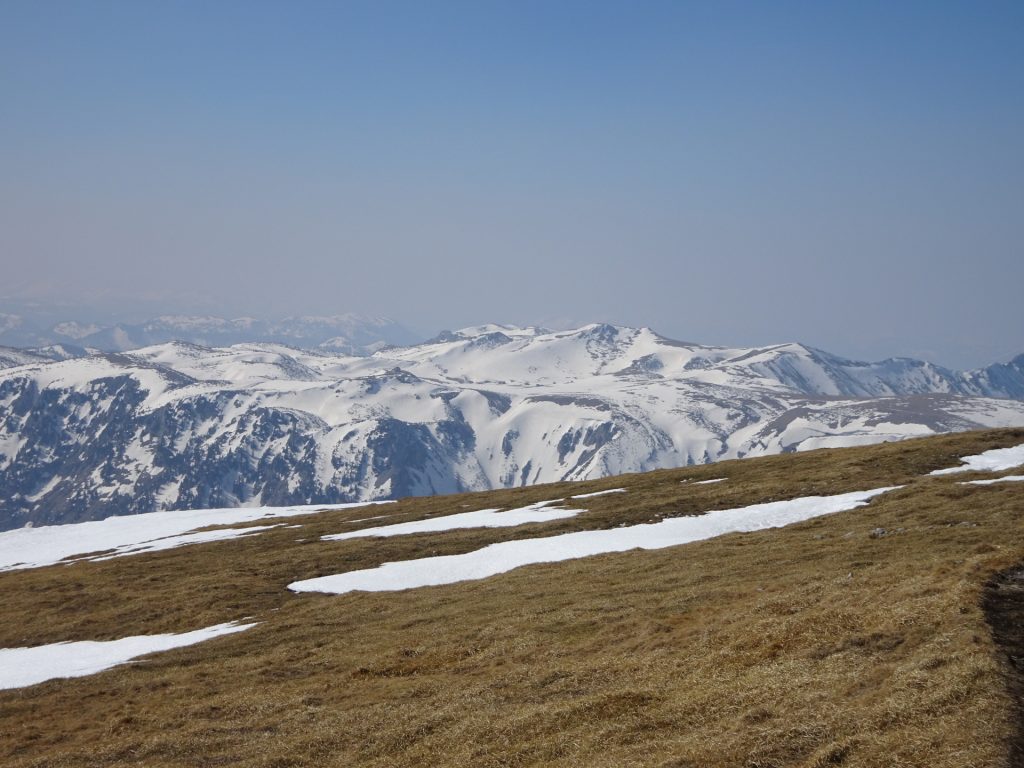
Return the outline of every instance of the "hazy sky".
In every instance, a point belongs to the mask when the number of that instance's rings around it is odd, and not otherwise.
[[[713,343],[759,343],[796,339],[852,356],[916,355],[967,367],[1024,350],[1024,2],[1007,2],[596,2],[385,2],[129,2],[0,0],[0,296],[77,300],[111,308],[143,298],[162,308],[255,314],[359,312],[389,315],[423,333],[486,321],[561,324],[601,321],[649,326],[676,338]]]

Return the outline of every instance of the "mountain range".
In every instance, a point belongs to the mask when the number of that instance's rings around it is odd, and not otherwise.
[[[250,317],[228,318],[210,315],[162,315],[140,322],[102,322],[62,319],[51,311],[43,312],[22,310],[17,313],[0,313],[0,345],[15,347],[56,347],[78,350],[79,355],[87,350],[112,352],[129,350],[172,341],[181,341],[210,346],[226,346],[240,343],[263,342],[281,343],[303,348],[335,351],[347,354],[367,354],[384,346],[411,344],[422,339],[390,318],[363,316],[349,313],[329,316],[307,315],[271,320]]]
[[[349,502],[519,486],[713,462],[722,459],[871,443],[974,428],[1024,425],[1024,356],[974,371],[953,371],[919,360],[897,358],[875,363],[854,362],[796,343],[750,348],[728,348],[669,340],[649,329],[596,324],[569,331],[487,325],[444,333],[422,344],[367,350],[362,356],[269,343],[246,343],[214,348],[175,340],[126,352],[100,352],[66,345],[32,349],[0,349],[0,529],[79,521],[166,509]]]

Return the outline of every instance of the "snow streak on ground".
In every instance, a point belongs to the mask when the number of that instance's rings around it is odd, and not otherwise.
[[[590,493],[574,495],[569,498],[575,499],[584,499],[617,493],[625,493],[627,489],[621,488],[607,490]]]
[[[91,556],[85,559],[96,561],[102,561],[124,556],[165,550],[195,544],[208,543],[247,536],[267,530],[278,526],[250,526],[239,529],[230,528],[190,533],[137,543],[124,545],[116,548],[110,554]]]
[[[184,633],[134,636],[111,641],[90,641],[68,642],[25,648],[0,649],[0,689],[20,688],[59,678],[80,677],[100,672],[147,654],[195,644],[216,637],[246,630],[255,624],[239,624],[232,622]]]
[[[1006,482],[1024,482],[1024,475],[1011,475],[993,479],[969,481],[961,484],[985,485],[989,485]]]
[[[383,537],[470,528],[512,527],[528,523],[545,522],[572,517],[585,510],[558,508],[548,508],[552,504],[558,503],[562,500],[552,500],[539,502],[529,506],[503,512],[497,509],[488,509],[451,515],[405,523],[381,526],[345,533],[323,536],[323,540],[342,540],[369,537]]]
[[[0,533],[0,571],[44,566],[91,553],[104,553],[101,559],[237,537],[264,530],[270,526],[193,533],[208,526],[230,525],[272,518],[279,518],[310,514],[321,511],[357,508],[385,502],[365,502],[361,503],[283,507],[237,508],[160,512],[107,518],[103,520],[67,525],[17,529]]]
[[[881,488],[826,497],[805,497],[787,501],[763,503],[741,508],[709,512],[701,516],[675,518],[652,524],[644,524],[609,530],[585,531],[550,537],[502,542],[466,554],[425,558],[384,564],[379,567],[300,581],[290,584],[289,589],[298,592],[321,592],[341,594],[353,591],[391,591],[486,578],[529,564],[555,562],[601,554],[636,549],[659,549],[706,539],[732,532],[754,531],[786,525],[822,515],[853,509],[894,488]]]
[[[929,475],[942,475],[972,471],[1001,471],[1024,465],[1024,444],[1013,447],[986,451],[980,454],[961,458],[962,466],[932,471]]]

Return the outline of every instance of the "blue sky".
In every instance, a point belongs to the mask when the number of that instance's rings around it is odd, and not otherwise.
[[[118,306],[141,298],[163,309],[259,314],[354,311],[390,315],[425,333],[484,321],[563,324],[602,321],[648,326],[691,341],[751,344],[796,339],[854,356],[920,355],[951,365],[973,365],[1024,351],[1024,3],[482,2],[24,2],[0,1],[0,250],[5,276],[0,295]]]

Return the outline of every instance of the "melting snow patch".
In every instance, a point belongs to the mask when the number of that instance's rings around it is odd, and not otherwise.
[[[0,571],[44,566],[89,553],[114,551],[101,559],[243,536],[271,526],[192,533],[202,528],[217,525],[230,525],[260,520],[309,514],[319,511],[347,509],[388,502],[369,502],[333,505],[308,505],[288,507],[232,508],[223,509],[159,512],[107,518],[103,520],[67,525],[17,529],[0,533]]]
[[[998,478],[985,480],[968,481],[960,484],[985,485],[989,485],[1006,482],[1024,482],[1024,475],[1011,475]]]
[[[727,480],[727,478],[717,478],[713,479],[705,480],[701,481],[697,481],[693,483],[694,485],[713,484],[722,482]]]
[[[323,540],[341,540],[368,537],[382,537],[470,528],[493,527],[511,527],[534,522],[546,522],[575,516],[583,510],[568,509],[564,508],[550,509],[549,505],[557,503],[562,500],[554,500],[541,502],[525,507],[502,512],[496,509],[488,509],[392,525],[374,527],[351,532],[324,536]]]
[[[100,672],[147,654],[195,644],[216,637],[242,631],[256,625],[231,622],[185,633],[136,636],[110,641],[89,641],[67,642],[24,648],[0,649],[0,689],[20,688],[59,678],[81,677]]]
[[[972,471],[1000,471],[1024,465],[1024,444],[1015,447],[989,450],[977,455],[968,456],[961,459],[963,466],[931,471],[929,475],[942,475]]]
[[[165,550],[193,544],[206,543],[238,538],[269,529],[278,526],[251,526],[246,528],[213,530],[168,537],[140,543],[121,546],[114,549],[112,553],[86,558],[95,561],[102,561],[124,556]]]
[[[576,499],[583,499],[596,497],[610,494],[627,492],[625,488],[616,488],[607,490],[583,494],[574,495],[569,498]]]
[[[425,558],[384,564],[379,567],[294,582],[288,588],[296,592],[321,592],[341,594],[353,591],[392,591],[485,578],[529,564],[555,562],[601,554],[636,549],[658,549],[706,539],[732,532],[754,531],[786,525],[819,516],[852,509],[862,505],[872,498],[896,488],[881,488],[873,490],[823,497],[808,497],[711,512],[701,516],[674,518],[651,524],[644,524],[608,530],[576,532],[557,536],[497,543],[466,554]]]

